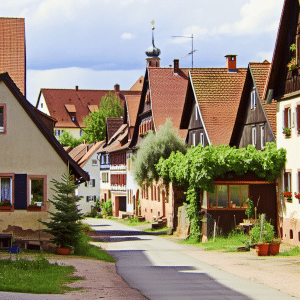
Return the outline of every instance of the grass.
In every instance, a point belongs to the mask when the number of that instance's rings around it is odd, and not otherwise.
[[[154,229],[150,228],[144,229],[141,231],[150,232],[160,232],[165,231],[169,228],[166,226],[163,227],[158,229]]]
[[[138,218],[134,217],[136,218],[124,219],[118,219],[114,220],[125,225],[130,226],[136,226],[147,225],[151,223],[146,221],[140,222],[139,222]]]
[[[75,281],[85,279],[80,277],[72,275],[75,270],[75,268],[71,266],[63,266],[56,264],[50,264],[46,257],[40,256],[33,260],[24,259],[17,255],[15,260],[7,259],[0,260],[0,291],[15,292],[42,294],[61,294],[67,291],[78,290],[78,288],[71,288],[64,285],[70,283]]]
[[[277,256],[300,256],[300,248],[297,246],[289,250],[285,250],[285,251],[279,253]]]
[[[205,251],[223,250],[227,252],[235,252],[237,251],[237,247],[244,246],[245,240],[247,239],[245,235],[241,232],[242,233],[233,232],[235,233],[231,233],[227,236],[220,236],[216,237],[214,243],[212,238],[209,239],[208,242],[202,243],[198,240],[191,236],[188,239],[179,241],[179,243],[184,244],[189,244],[201,247],[203,247]]]

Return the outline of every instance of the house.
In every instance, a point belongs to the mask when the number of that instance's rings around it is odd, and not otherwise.
[[[247,147],[250,143],[258,150],[264,150],[266,142],[276,142],[276,113],[277,107],[276,102],[272,102],[272,104],[267,104],[263,97],[265,88],[271,65],[267,60],[262,63],[250,63],[248,67],[246,78],[235,122],[230,141],[230,146],[235,146],[239,148]]]
[[[96,142],[92,144],[82,144],[73,149],[69,154],[83,170],[89,174],[90,180],[85,182],[84,184],[78,185],[78,188],[76,190],[76,195],[83,197],[78,203],[78,207],[82,213],[86,214],[91,212],[92,208],[95,206],[95,202],[100,198],[100,179],[99,162],[97,158],[97,151],[104,145],[104,141]]]
[[[51,132],[51,124],[53,119],[49,117],[48,128],[43,122],[39,115],[34,108],[25,98],[8,74],[9,73],[0,74],[0,152],[2,157],[0,165],[0,202],[7,201],[12,205],[7,211],[0,210],[0,228],[1,232],[13,232],[15,236],[26,236],[38,234],[43,235],[40,231],[43,227],[37,220],[49,221],[49,212],[54,212],[55,208],[47,199],[53,199],[54,193],[52,179],[60,181],[62,175],[70,171],[79,184],[85,181],[89,180],[89,175],[78,166],[71,157],[67,154]],[[32,202],[38,202],[39,207],[31,207]]]
[[[267,62],[262,64],[256,63],[250,63],[248,69],[236,67],[236,55],[226,55],[226,68],[197,68],[190,71],[188,88],[180,128],[189,130],[186,140],[189,146],[200,144],[204,147],[208,145],[228,145],[235,146],[240,148],[252,144],[258,149],[262,149],[266,142],[275,140],[274,129],[276,105],[268,106],[263,100],[263,94],[270,66]],[[249,197],[254,201],[255,207],[259,202],[257,214],[267,213],[267,217],[271,219],[276,227],[277,221],[276,182],[270,183],[250,173],[242,176],[238,176],[234,174],[227,174],[223,177],[216,178],[214,182],[216,189],[215,193],[209,193],[203,190],[202,201],[202,209],[208,222],[203,222],[203,242],[211,234],[214,220],[224,233],[228,232],[237,224],[242,222],[245,217],[246,201]]]
[[[8,72],[10,76],[25,97],[26,97],[26,55],[25,32],[25,18],[5,18],[1,17],[0,20],[0,73]]]
[[[299,199],[300,189],[300,161],[298,151],[300,148],[300,77],[299,73],[300,51],[300,34],[299,1],[293,0],[285,0],[280,23],[270,72],[266,88],[264,94],[264,98],[269,103],[277,102],[277,148],[286,148],[287,154],[287,162],[281,178],[278,182],[278,192],[281,202],[279,206],[281,210],[281,218],[280,223],[281,231],[281,235],[284,242],[300,246],[300,203]],[[287,192],[287,197],[284,197],[284,192]]]
[[[117,96],[122,104],[124,103],[124,97],[127,95],[139,95],[141,91],[135,90],[131,91],[120,91],[120,87],[117,83],[112,90],[87,90],[81,89],[77,86],[73,89],[41,89],[36,105],[37,109],[54,118],[58,121],[55,126],[55,136],[59,137],[65,130],[72,134],[75,138],[79,138],[82,134],[82,130],[85,126],[83,119],[91,113],[99,109],[99,104],[102,98],[110,93]]]

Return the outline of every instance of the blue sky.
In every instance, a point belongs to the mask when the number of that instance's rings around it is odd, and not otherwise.
[[[76,84],[83,89],[112,89],[115,83],[119,83],[122,89],[129,89],[141,75],[145,74],[145,51],[151,44],[151,21],[155,19],[155,44],[161,51],[161,67],[167,67],[172,64],[175,58],[180,58],[180,67],[191,67],[191,56],[185,57],[191,50],[191,38],[172,38],[178,35],[189,36],[194,34],[194,67],[225,67],[225,54],[238,54],[237,67],[247,67],[249,62],[261,62],[265,59],[271,61],[284,0],[142,0],[141,0],[1,0],[1,17],[25,17],[27,66],[27,97],[32,103],[36,102],[40,88],[74,88]]]

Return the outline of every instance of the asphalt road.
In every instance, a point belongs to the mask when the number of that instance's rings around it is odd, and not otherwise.
[[[215,299],[245,300],[249,299],[270,300],[279,300],[297,299],[272,288],[220,270],[188,255],[184,254],[185,251],[191,251],[191,246],[178,244],[154,235],[148,235],[143,232],[142,233],[133,227],[129,227],[113,221],[104,219],[86,219],[85,222],[90,224],[96,231],[97,237],[97,241],[101,241],[106,243],[94,243],[105,249],[116,258],[117,271],[130,286],[137,289],[144,295],[151,300],[202,299],[208,300]],[[194,250],[199,252],[199,248]]]

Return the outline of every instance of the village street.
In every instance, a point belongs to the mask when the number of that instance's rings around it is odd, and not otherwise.
[[[106,242],[104,243],[95,242],[94,244],[107,250],[117,261],[117,271],[130,286],[137,289],[149,299],[274,299],[296,299],[300,299],[299,295],[298,280],[299,272],[292,267],[299,266],[299,258],[292,258],[288,262],[284,258],[270,257],[264,258],[258,257],[253,253],[219,253],[203,251],[198,248],[188,245],[177,244],[164,238],[153,235],[147,235],[133,227],[129,227],[110,220],[102,219],[87,219],[84,221],[96,230],[97,240]],[[278,268],[278,266],[290,265],[290,270]],[[223,265],[231,273],[221,270]],[[251,276],[251,265],[254,272]],[[269,276],[264,273],[269,271]],[[270,277],[266,282],[265,277]],[[249,277],[247,279],[240,276]],[[294,282],[289,278],[294,278]],[[284,290],[284,293],[278,290]]]

